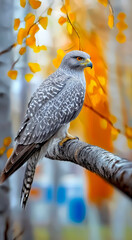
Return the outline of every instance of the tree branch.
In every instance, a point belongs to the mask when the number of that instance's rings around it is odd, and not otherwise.
[[[107,151],[96,146],[91,145],[80,141],[77,139],[73,140],[69,140],[65,142],[64,142],[62,146],[61,147],[58,140],[58,142],[54,142],[49,150],[45,156],[51,159],[52,159],[68,161],[72,162],[81,166],[95,173],[103,178],[109,183],[120,190],[132,199],[132,162],[129,161],[125,159],[123,159]]]

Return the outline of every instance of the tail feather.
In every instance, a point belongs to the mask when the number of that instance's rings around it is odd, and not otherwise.
[[[24,209],[25,208],[30,192],[32,184],[34,177],[36,166],[38,161],[39,151],[36,151],[28,161],[27,164],[25,172],[24,180],[23,181],[23,185],[21,193],[21,205]]]
[[[29,145],[26,145],[28,146],[22,145],[17,145],[12,154],[8,160],[4,169],[2,173],[1,174],[0,179],[0,183],[4,182],[5,180],[19,168],[30,158],[37,149],[36,148],[38,147],[37,144],[33,144]]]

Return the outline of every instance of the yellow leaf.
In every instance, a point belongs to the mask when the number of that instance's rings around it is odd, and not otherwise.
[[[93,80],[91,80],[89,86],[88,84],[88,88],[87,88],[89,93],[93,93],[93,90],[95,86],[97,86],[96,82]]]
[[[72,23],[73,22],[74,22],[76,17],[75,13],[69,13],[69,17]]]
[[[43,50],[47,50],[47,47],[43,45],[42,46],[38,46],[38,48],[41,50],[39,51]]]
[[[13,151],[13,148],[9,148],[11,149],[8,149],[6,153],[8,159],[10,157]]]
[[[117,139],[119,133],[118,130],[112,127],[111,134],[111,135],[113,141]]]
[[[58,49],[57,52],[57,54],[63,58],[65,56],[65,52],[61,49]]]
[[[3,147],[0,147],[0,155],[1,157],[4,153],[6,149],[4,145]]]
[[[52,8],[49,8],[47,11],[47,15],[51,15],[52,11]]]
[[[30,82],[34,75],[30,73],[26,73],[28,74],[25,74],[25,78],[27,82]]]
[[[67,12],[69,12],[71,8],[70,7],[70,0],[65,0],[65,7]]]
[[[15,80],[17,77],[18,72],[15,70],[10,70],[11,71],[8,71],[7,75],[9,75],[7,76],[13,80]]]
[[[127,139],[128,146],[131,150],[132,148],[132,139]]]
[[[60,10],[64,13],[66,13],[66,9],[65,5],[63,5]]]
[[[41,51],[42,50],[47,50],[47,47],[43,45],[41,46],[39,46],[33,45],[32,48],[35,53],[37,53]]]
[[[40,7],[41,3],[40,1],[36,0],[28,0],[30,5],[33,9],[36,9]]]
[[[117,19],[120,20],[124,20],[126,18],[126,14],[124,12],[120,12],[117,16]]]
[[[108,4],[108,0],[98,0],[98,2],[102,4],[106,7]]]
[[[126,126],[125,133],[128,138],[132,138],[132,127],[130,127]]]
[[[36,40],[34,36],[30,36],[30,37],[26,39],[26,45],[32,48],[32,46],[34,46],[36,42]]]
[[[11,137],[6,137],[6,139],[5,137],[3,142],[4,146],[8,147],[10,144],[12,140],[11,141]]]
[[[114,22],[114,16],[110,14],[108,17],[108,26],[111,28],[113,28]]]
[[[35,21],[35,15],[33,13],[29,13],[25,16],[24,20],[25,22],[31,18],[33,18]]]
[[[67,6],[69,6],[70,2],[70,0],[65,0],[66,7]]]
[[[35,15],[31,13],[28,13],[24,19],[25,21],[25,28],[27,32],[33,27],[31,26],[35,26],[33,25],[35,20]]]
[[[30,63],[32,62],[28,63],[28,65],[30,69],[33,73],[38,72],[41,70],[40,65],[37,63]]]
[[[98,79],[101,85],[104,86],[105,86],[106,82],[106,79],[104,77],[100,76],[98,76]]]
[[[20,56],[21,55],[25,55],[24,54],[26,51],[26,47],[22,47],[19,51]]]
[[[53,65],[57,68],[60,66],[62,59],[65,55],[65,53],[62,49],[58,49],[57,52],[57,56],[54,60],[53,58]]]
[[[72,26],[68,21],[67,23],[67,30],[69,34],[72,34]]]
[[[106,119],[100,119],[100,124],[101,128],[106,129],[108,124]]]
[[[66,0],[65,3],[66,4],[62,6],[60,10],[62,11],[60,12],[63,12],[65,14],[71,11],[69,10],[71,9],[70,6],[70,4],[69,0],[68,1]]]
[[[113,28],[114,24],[114,13],[111,5],[109,1],[109,11],[108,22],[108,26],[111,28]]]
[[[122,44],[122,43],[126,42],[126,38],[125,34],[120,31],[119,32],[116,37],[116,39],[118,42]]]
[[[48,17],[39,17],[39,23],[45,30],[47,28],[48,22]]]
[[[88,72],[88,74],[92,77],[96,76],[95,75],[95,71],[93,66],[92,70],[91,68],[86,68],[86,72]]]
[[[26,4],[26,0],[20,0],[20,6],[24,8]]]
[[[57,56],[54,60],[53,58],[53,65],[57,68],[60,66],[62,59],[58,54]]]
[[[94,106],[95,107],[96,107],[97,103],[98,105],[101,100],[102,99],[100,95],[98,94],[94,94],[90,96],[92,103]]]
[[[61,26],[62,25],[68,20],[66,18],[62,16],[62,17],[59,18],[58,22]]]
[[[34,36],[39,30],[39,26],[36,24],[32,26],[29,32],[30,35]]]
[[[113,124],[117,122],[117,118],[113,115],[111,114],[110,116],[110,120],[112,123]]]
[[[102,89],[103,88],[99,88],[99,90],[98,90],[101,95],[105,94],[104,93]]]
[[[20,23],[20,19],[19,18],[15,18],[17,19],[14,19],[14,30],[16,31],[19,27]]]
[[[123,31],[128,28],[128,25],[123,21],[121,21],[117,23],[116,26],[119,31]]]
[[[27,34],[25,29],[24,28],[20,28],[17,35],[17,41],[19,45],[20,43],[20,46],[23,42],[23,40],[26,36],[26,34]]]

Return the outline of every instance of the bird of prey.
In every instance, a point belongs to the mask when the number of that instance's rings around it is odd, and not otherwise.
[[[46,155],[46,151],[49,151],[52,141],[56,138],[63,142],[72,137],[68,132],[69,123],[77,117],[83,105],[85,94],[86,86],[84,72],[84,68],[88,67],[92,67],[92,63],[88,54],[82,51],[75,50],[70,52],[66,54],[62,60],[60,67],[52,74],[45,80],[42,83],[34,93],[29,103],[24,120],[21,126],[15,139],[16,143],[14,150],[12,154],[8,160],[2,173],[0,177],[0,183],[4,182],[7,178],[19,168],[27,161],[27,162],[21,195],[21,201],[22,207],[25,207],[30,191],[34,176],[36,166],[38,161],[41,157]]]

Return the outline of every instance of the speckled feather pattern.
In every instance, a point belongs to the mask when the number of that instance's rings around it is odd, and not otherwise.
[[[56,133],[62,125],[68,123],[74,119],[79,113],[82,107],[84,99],[85,91],[84,87],[79,79],[76,79],[58,71],[53,74],[48,78],[44,81],[34,94],[28,106],[28,108],[24,122],[16,138],[17,142],[25,145],[35,143],[43,143],[46,141]]]
[[[36,151],[30,158],[27,162],[26,170],[25,171],[25,175],[23,180],[23,184],[21,194],[21,204],[23,208],[24,208],[28,199],[30,192],[34,176],[36,167],[38,161],[39,151]]]

